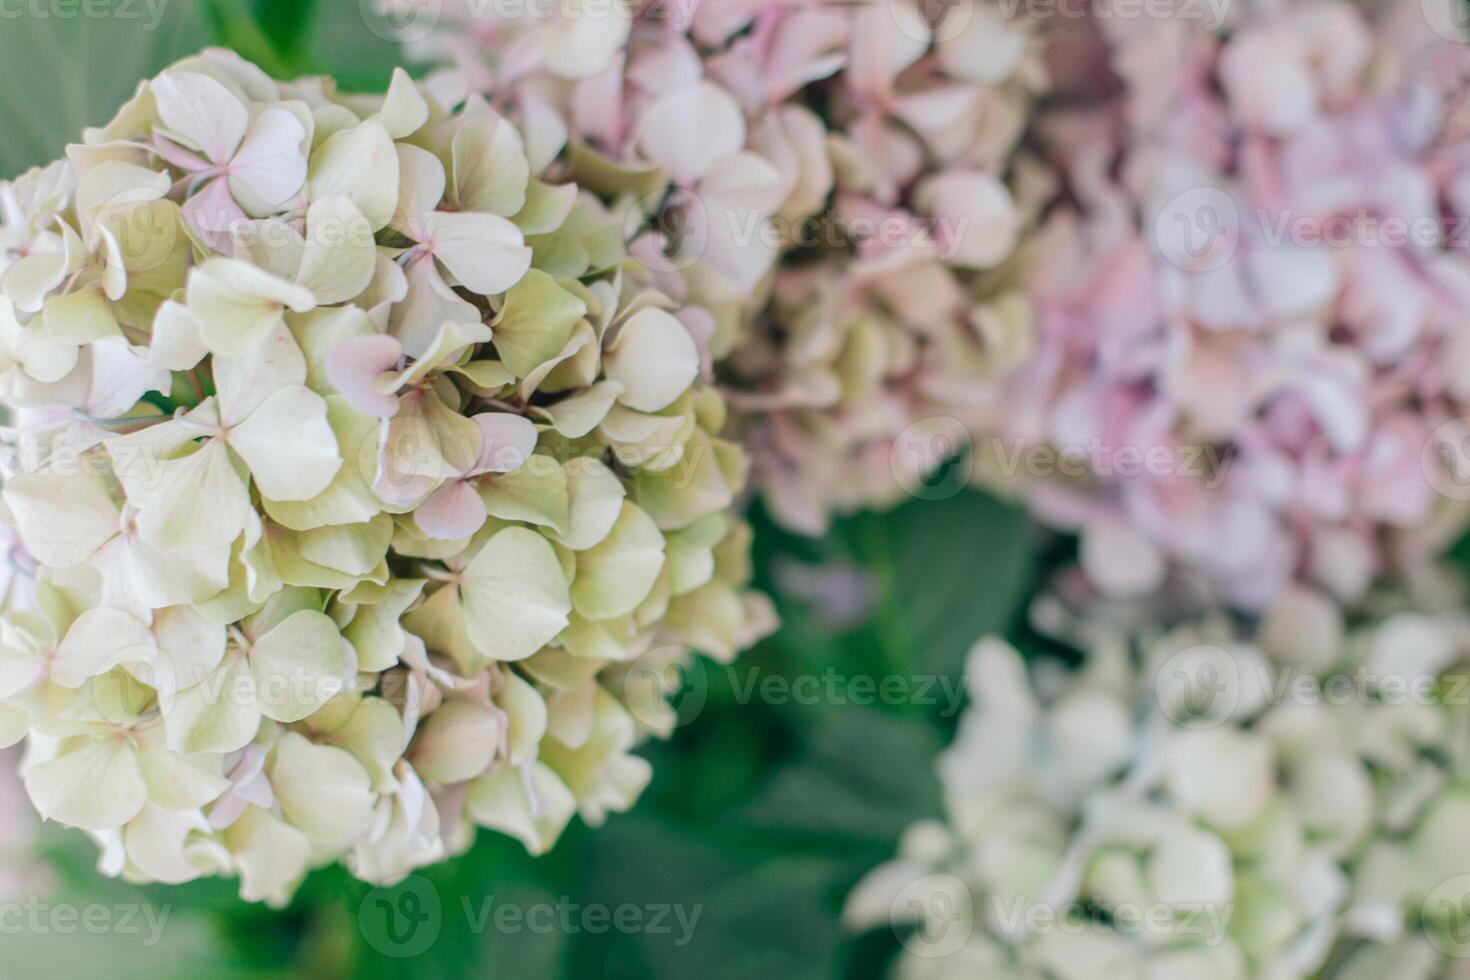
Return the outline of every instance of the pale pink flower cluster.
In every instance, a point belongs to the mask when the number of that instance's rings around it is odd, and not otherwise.
[[[1105,593],[1136,596],[1156,588],[1172,564],[1197,573],[1231,604],[1260,608],[1292,581],[1307,583],[1346,603],[1359,598],[1373,577],[1434,546],[1460,521],[1465,457],[1461,424],[1470,395],[1470,269],[1463,232],[1470,207],[1470,144],[1457,101],[1467,67],[1465,48],[1429,31],[1419,3],[1382,11],[1333,0],[1234,5],[1224,27],[1214,31],[1192,4],[1165,18],[1105,16],[1107,5],[1050,36],[1060,107],[1036,120],[1037,141],[1054,173],[1042,227],[1028,247],[1027,278],[1034,305],[1036,352],[1005,388],[992,461],[1009,477],[1043,468],[1019,447],[1050,446],[1046,478],[1024,481],[1031,506],[1049,523],[1083,532],[1082,563]],[[1067,459],[1080,463],[1081,479],[1050,479]]]
[[[1044,82],[1039,45],[1027,23],[987,0],[968,0],[937,10],[903,0],[844,2],[746,0],[548,5],[546,10],[459,1],[418,53],[445,63],[519,120],[530,141],[570,147],[560,165],[581,184],[623,195],[631,251],[659,273],[660,287],[684,303],[684,321],[703,325],[716,358],[731,351],[731,405],[745,414],[758,484],[783,524],[816,534],[834,512],[894,503],[931,460],[894,450],[905,430],[935,413],[979,418],[974,379],[1009,366],[1028,328],[1025,307],[998,271],[1014,253],[1023,219],[1004,180],[1032,98]]]

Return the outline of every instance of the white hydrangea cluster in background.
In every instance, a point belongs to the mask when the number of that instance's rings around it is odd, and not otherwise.
[[[771,626],[769,603],[746,590],[748,531],[731,510],[747,470],[741,449],[720,437],[727,412],[709,381],[708,338],[626,253],[621,226],[594,195],[540,177],[562,144],[526,138],[476,94],[415,84],[400,70],[385,97],[344,96],[322,78],[279,84],[229,52],[211,50],[169,68],[61,160],[0,187],[0,393],[11,410],[4,501],[36,599],[0,622],[0,721],[5,745],[26,739],[23,780],[37,811],[97,838],[105,872],[171,883],[206,875],[238,875],[245,899],[284,902],[309,868],[341,860],[366,880],[387,881],[467,847],[477,825],[506,832],[539,854],[578,811],[589,822],[631,805],[650,775],[634,744],[668,723],[658,667],[696,650],[727,659]]]
[[[967,683],[972,700],[953,744],[938,761],[947,818],[910,827],[895,860],[871,872],[848,898],[845,919],[857,929],[891,923],[907,934],[893,974],[906,980],[1083,980],[1109,978],[1204,980],[1331,978],[1417,980],[1450,976],[1470,948],[1464,941],[1470,885],[1470,676],[1470,621],[1460,612],[1395,608],[1367,627],[1345,629],[1333,605],[1297,593],[1280,600],[1253,638],[1223,618],[1123,631],[1092,620],[1078,628],[1086,659],[1075,673],[1048,661],[1027,666],[1014,648],[986,639],[971,651]]]

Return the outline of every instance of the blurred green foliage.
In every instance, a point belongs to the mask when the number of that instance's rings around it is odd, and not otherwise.
[[[704,662],[690,679],[684,721],[670,741],[646,747],[657,774],[641,805],[595,831],[575,824],[551,855],[533,860],[513,841],[486,832],[463,858],[430,868],[396,889],[376,890],[336,868],[312,874],[288,909],[277,911],[240,903],[230,881],[203,881],[176,888],[135,886],[96,874],[96,849],[78,834],[53,830],[43,838],[58,881],[47,902],[113,906],[143,903],[169,915],[157,946],[141,934],[94,936],[84,931],[0,934],[0,977],[69,980],[103,965],[112,980],[319,978],[673,978],[786,980],[876,976],[896,941],[893,936],[847,937],[837,922],[844,894],[866,870],[888,857],[905,825],[940,808],[932,756],[948,739],[956,718],[935,705],[895,699],[883,705],[759,697],[760,679],[837,676],[848,692],[861,679],[942,677],[958,685],[966,648],[985,632],[1020,632],[1020,607],[1038,575],[1039,534],[1018,509],[967,491],[948,500],[911,503],[890,514],[855,516],[819,541],[790,537],[756,512],[758,581],[778,597],[783,629],[728,669]],[[9,175],[56,157],[84,126],[104,122],[142,79],[207,42],[230,46],[278,76],[330,71],[347,90],[381,89],[402,56],[380,21],[370,26],[358,0],[161,0],[116,0],[115,11],[139,9],[142,19],[28,18],[0,24],[0,174]],[[699,917],[689,942],[678,931],[505,930],[494,925],[495,907],[677,904]],[[858,621],[834,625],[830,610],[772,587],[791,571],[856,570],[868,582],[872,601]],[[414,910],[408,892],[437,897],[436,940],[412,958],[370,936],[364,923],[378,908]]]
[[[383,19],[373,14],[374,0],[68,0],[10,0],[0,10],[0,150],[0,178],[8,178],[59,157],[67,143],[77,141],[85,127],[105,123],[142,80],[209,43],[230,46],[278,78],[313,73],[332,73],[344,89],[359,91],[382,89],[403,57]]]

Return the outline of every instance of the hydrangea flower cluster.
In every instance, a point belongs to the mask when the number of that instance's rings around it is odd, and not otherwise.
[[[416,84],[400,71],[383,97],[342,95],[324,78],[278,83],[229,52],[210,50],[167,69],[62,159],[0,188],[0,336],[4,351],[3,397],[13,412],[3,501],[36,597],[0,622],[0,719],[5,744],[26,737],[23,783],[42,816],[92,833],[106,872],[174,884],[203,875],[238,875],[243,898],[282,903],[309,868],[340,860],[363,879],[385,882],[468,846],[478,825],[510,834],[539,854],[578,811],[589,823],[632,804],[650,775],[634,744],[669,725],[661,667],[695,649],[727,659],[771,625],[768,604],[748,590],[747,529],[731,512],[747,469],[740,447],[720,437],[727,409],[709,382],[709,339],[625,249],[620,225],[593,193],[543,175],[562,147],[522,133],[477,94]]]
[[[1040,117],[1035,130],[1058,189],[1026,263],[1036,325],[1036,351],[1008,385],[996,427],[1016,469],[1043,477],[1024,490],[1040,516],[1059,527],[1082,530],[1087,570],[1112,595],[1137,595],[1159,586],[1171,562],[1202,576],[1231,604],[1259,610],[1290,581],[1306,581],[1349,604],[1384,570],[1432,553],[1465,512],[1463,432],[1470,278],[1465,242],[1467,137],[1463,111],[1464,47],[1425,29],[1427,5],[1358,5],[1334,0],[1232,4],[1218,32],[1193,4],[1168,17],[1096,16],[1051,36],[1064,107]],[[1028,447],[1045,446],[1063,457],[1041,468],[1025,463]]]
[[[726,377],[748,428],[757,484],[782,524],[818,534],[835,511],[890,504],[948,454],[924,432],[902,441],[906,429],[933,415],[973,419],[991,406],[976,381],[1004,370],[1024,351],[1029,320],[1018,282],[1004,271],[1024,220],[1004,180],[1033,95],[1044,83],[1039,46],[1023,18],[1009,18],[990,0],[966,0],[929,13],[907,0],[692,3],[558,4],[555,10],[507,12],[468,2],[446,4],[442,28],[422,41],[418,53],[443,62],[532,130],[570,139],[569,178],[621,195],[633,251],[655,270],[661,287],[708,327],[716,355],[734,349]]]
[[[1074,672],[1040,662],[1029,667],[1001,640],[982,640],[971,653],[967,683],[972,700],[953,744],[938,761],[948,819],[915,824],[904,835],[897,859],[871,872],[848,898],[845,919],[856,928],[892,923],[906,935],[894,975],[910,980],[1142,977],[1215,980],[1396,977],[1429,980],[1464,955],[1465,900],[1470,892],[1470,794],[1465,790],[1469,623],[1462,613],[1398,608],[1370,626],[1345,631],[1334,605],[1317,603],[1306,618],[1298,594],[1272,609],[1253,638],[1220,617],[1126,633],[1089,622],[1083,669]]]

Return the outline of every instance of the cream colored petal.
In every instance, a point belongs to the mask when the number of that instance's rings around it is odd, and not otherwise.
[[[257,736],[262,716],[257,700],[254,679],[244,656],[231,652],[216,671],[198,684],[160,699],[166,730],[168,748],[180,754],[233,752],[249,744]]]
[[[438,206],[444,198],[447,182],[444,165],[437,156],[425,149],[409,144],[397,144],[395,148],[398,157],[401,179],[395,213],[390,223],[393,228],[412,237],[421,229],[424,216]]]
[[[580,614],[591,620],[611,619],[631,612],[649,593],[663,566],[665,549],[663,535],[650,517],[633,503],[625,500],[618,518],[608,535],[592,549],[578,553],[576,575],[571,588],[572,604]]]
[[[509,289],[525,275],[531,264],[532,250],[524,244],[524,235],[511,221],[497,215],[477,213],[452,213],[435,211],[426,215],[423,222],[425,243],[458,283],[481,295],[497,294]]]
[[[169,71],[149,83],[161,124],[203,152],[212,163],[221,164],[231,159],[245,134],[249,117],[247,107],[221,83],[205,75],[189,71]]]
[[[566,467],[570,505],[567,532],[559,536],[553,533],[553,538],[574,551],[585,551],[595,546],[607,536],[622,512],[622,504],[626,491],[622,483],[606,464],[592,456],[569,461]]]
[[[571,336],[576,324],[588,312],[585,302],[557,283],[555,279],[540,270],[531,270],[510,288],[501,311],[492,323],[495,347],[502,361],[519,377],[525,377],[542,364],[558,356]]]
[[[466,797],[466,806],[476,823],[502,832],[520,841],[533,856],[545,853],[555,843],[575,812],[575,799],[562,781],[546,766],[533,762],[530,777],[530,793],[519,770],[506,765],[471,782]]]
[[[525,659],[550,641],[566,626],[571,606],[566,579],[551,544],[534,531],[522,528],[506,528],[492,537],[463,571],[460,588],[468,635],[477,650],[489,659],[507,661]]]
[[[28,766],[24,773],[25,785],[33,803],[44,818],[91,830],[105,830],[121,826],[138,814],[147,801],[147,790],[134,749],[126,737],[119,735],[95,740],[62,755]]]
[[[419,728],[408,756],[423,779],[446,785],[463,782],[477,777],[489,767],[497,753],[501,738],[501,721],[499,716],[484,706],[470,701],[450,701],[431,714]]]
[[[149,803],[125,828],[123,841],[129,863],[153,880],[166,884],[179,884],[196,879],[206,872],[208,864],[191,862],[186,842],[191,833],[209,834],[210,827],[200,812],[174,812]]]
[[[376,264],[376,244],[368,220],[350,199],[340,196],[317,199],[308,210],[306,247],[297,281],[312,292],[320,305],[330,305],[353,299],[366,290],[374,275]]]
[[[279,906],[284,905],[297,884],[306,872],[312,845],[306,835],[265,810],[252,806],[228,828],[225,839],[238,867],[241,879],[240,896],[247,901],[265,901]]]
[[[121,664],[151,659],[153,652],[153,638],[147,627],[134,617],[115,610],[98,608],[84,611],[70,627],[57,649],[52,663],[51,676],[55,682],[69,688],[77,688],[91,678]]]
[[[274,276],[240,260],[215,258],[195,268],[189,278],[186,294],[188,307],[200,324],[202,341],[214,353],[230,355],[241,355],[283,322],[283,313],[288,308],[299,313],[309,312],[317,303],[309,290]]]
[[[202,340],[201,327],[198,321],[183,303],[170,300],[161,305],[152,323],[152,334],[149,346],[149,361],[154,365],[172,371],[191,371],[209,353]]]
[[[647,308],[637,313],[622,325],[617,336],[604,356],[606,377],[620,383],[624,389],[618,398],[621,403],[643,412],[660,412],[686,391],[698,375],[700,367],[699,351],[687,328],[675,316],[656,308]]]
[[[549,71],[562,78],[583,80],[605,71],[628,39],[632,25],[631,8],[616,6],[589,10],[581,3],[568,2],[560,6],[542,33],[540,39],[542,53]]]
[[[264,508],[274,521],[294,530],[306,530],[327,525],[365,523],[381,511],[381,505],[369,484],[376,466],[378,421],[355,410],[340,395],[326,398],[328,421],[344,460],[325,490],[306,501],[277,501],[266,496],[263,501]]]
[[[361,669],[371,671],[385,671],[397,663],[406,643],[400,617],[422,592],[426,581],[419,579],[395,579],[388,585],[388,593],[382,601],[358,606],[352,620],[343,630],[343,636],[357,649]]]
[[[280,324],[260,341],[238,356],[217,355],[211,363],[223,427],[230,428],[242,422],[257,410],[278,389],[304,383],[307,373],[305,358],[289,330]]]
[[[376,118],[394,140],[402,140],[414,134],[428,122],[430,115],[429,106],[411,76],[401,68],[395,67],[381,108]]]
[[[294,722],[305,718],[343,690],[345,683],[342,673],[342,640],[336,624],[324,614],[310,610],[301,610],[293,614],[254,643],[249,653],[250,667],[256,683],[260,710],[268,717],[280,722]]]
[[[326,401],[303,385],[278,390],[247,419],[230,430],[227,437],[229,445],[246,463],[262,494],[274,500],[287,501],[309,500],[326,490],[343,464],[336,438],[328,421]]]
[[[288,732],[277,742],[269,769],[269,777],[282,813],[290,824],[300,830],[318,846],[337,852],[349,847],[368,830],[376,797],[372,791],[368,772],[349,752],[331,746],[315,745],[298,733]]]
[[[549,406],[545,410],[552,420],[552,424],[558,433],[570,439],[579,439],[591,432],[604,420],[616,401],[624,392],[623,386],[615,381],[605,380],[598,382],[573,396]]]
[[[264,216],[282,209],[301,191],[307,176],[307,161],[302,145],[307,136],[306,129],[293,113],[284,108],[270,107],[262,111],[251,121],[243,142],[231,162],[228,179],[230,189],[235,199],[248,214]]]
[[[451,151],[455,203],[460,211],[487,212],[506,217],[516,215],[525,205],[530,168],[520,136],[510,122],[488,115],[465,120],[454,135]]]
[[[712,82],[704,81],[697,85],[665,94],[647,108],[643,116],[638,138],[639,145],[645,157],[665,169],[678,182],[691,186],[720,159],[740,151],[745,144],[745,120],[739,105],[729,93]]]
[[[454,293],[445,282],[439,271],[437,263],[427,255],[409,265],[406,275],[408,289],[405,299],[392,307],[388,331],[399,340],[410,357],[419,358],[429,349],[445,323],[462,324],[477,321],[480,315],[477,309]]]
[[[230,788],[230,782],[223,774],[224,757],[208,753],[186,756],[174,752],[166,747],[162,726],[153,726],[140,736],[138,755],[140,769],[148,787],[150,803],[168,810],[177,811],[193,810],[211,803]]]
[[[167,549],[197,549],[227,546],[241,534],[254,514],[245,481],[236,470],[224,443],[216,438],[184,458],[156,461],[159,475],[151,490],[133,503],[141,505],[138,529],[151,544]]]
[[[495,697],[495,704],[505,712],[507,720],[506,747],[511,765],[520,767],[535,759],[548,728],[549,722],[548,709],[542,695],[528,682],[513,672],[507,674],[505,684]]]
[[[503,520],[528,522],[560,531],[568,527],[570,501],[567,477],[563,466],[548,455],[533,455],[524,466],[512,472],[495,476],[479,482],[479,492],[488,513]]]
[[[312,202],[340,195],[351,199],[366,218],[374,232],[388,224],[396,209],[400,176],[397,156],[392,139],[382,123],[370,120],[352,129],[332,134],[314,151],[310,160],[309,195]]]
[[[6,481],[2,494],[14,517],[23,542],[30,553],[46,564],[64,568],[85,561],[101,546],[118,533],[120,512],[102,479],[89,471],[90,467],[80,466],[67,473],[17,473]]]
[[[189,606],[177,606],[158,610],[154,616],[152,631],[162,662],[156,672],[159,683],[152,684],[162,693],[170,693],[202,683],[220,666],[226,647],[226,626],[207,619]]]

